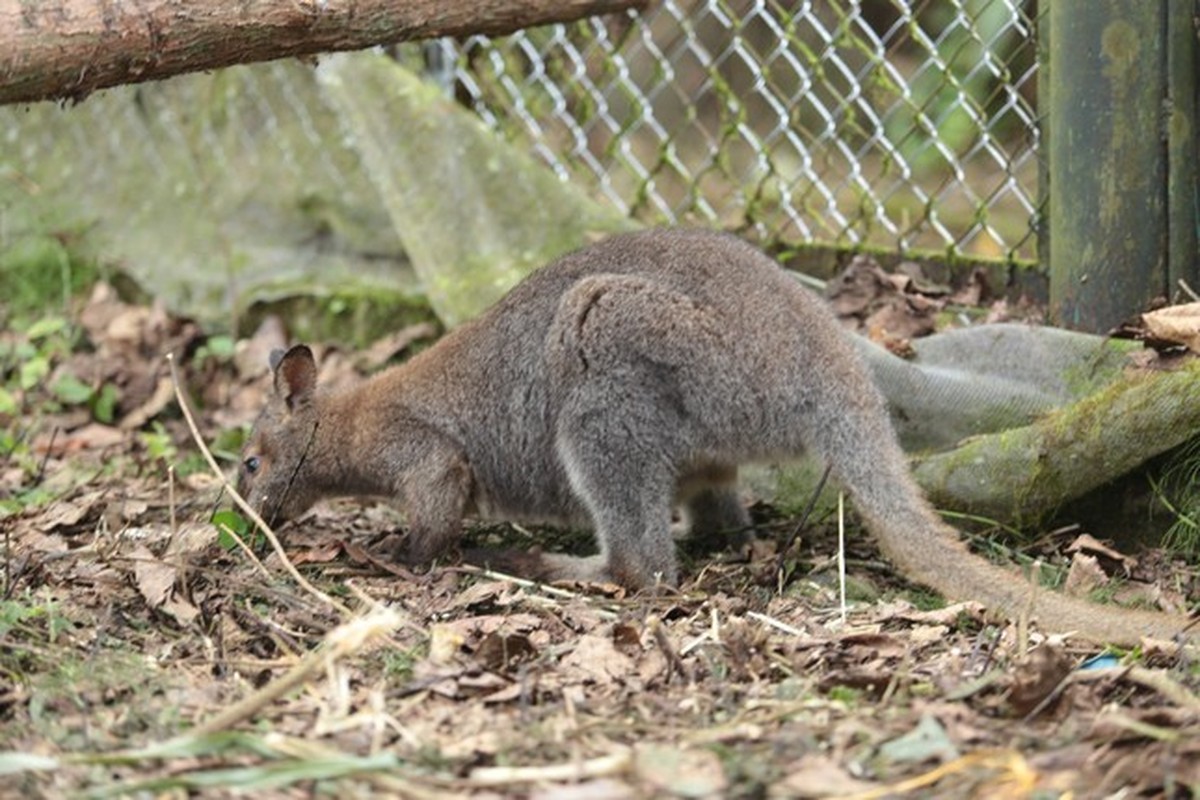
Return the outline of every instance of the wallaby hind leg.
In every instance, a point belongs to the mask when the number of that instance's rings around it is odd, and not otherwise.
[[[712,352],[720,352],[724,322],[710,307],[647,276],[604,274],[583,277],[562,297],[547,339],[547,367],[556,382],[569,392],[558,417],[556,440],[558,454],[572,487],[592,519],[608,577],[633,588],[678,578],[670,523],[681,468],[696,451],[697,421],[689,396],[695,394],[694,375],[711,371]]]
[[[605,577],[633,589],[654,584],[658,580],[674,585],[678,580],[674,543],[670,531],[672,501],[676,479],[666,452],[670,444],[656,436],[646,436],[646,431],[678,430],[654,418],[660,409],[643,397],[635,401],[591,404],[587,411],[561,415],[556,446],[572,487],[591,516],[601,555],[578,563],[585,577]],[[546,559],[559,565],[564,577],[576,577],[562,559]],[[611,400],[612,387],[607,387],[604,400]]]
[[[738,495],[736,483],[737,467],[715,466],[700,471],[682,480],[678,490],[678,501],[681,506],[684,525],[691,543],[707,552],[730,547],[737,548],[749,541],[751,534],[751,520]]]

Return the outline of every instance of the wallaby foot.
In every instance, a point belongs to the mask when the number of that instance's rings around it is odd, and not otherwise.
[[[737,471],[735,467],[711,467],[681,481],[678,493],[684,526],[688,533],[689,543],[699,549],[710,552],[727,548],[737,549],[750,542],[752,522],[748,513],[741,503],[736,487]]]

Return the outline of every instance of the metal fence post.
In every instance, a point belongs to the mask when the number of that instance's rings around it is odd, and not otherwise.
[[[1168,160],[1168,269],[1170,295],[1178,295],[1181,281],[1195,291],[1200,291],[1196,283],[1200,275],[1200,141],[1198,134],[1200,90],[1200,34],[1195,22],[1200,18],[1200,4],[1195,0],[1167,0],[1168,12],[1167,154]]]
[[[1196,270],[1196,39],[1192,27],[1191,0],[1157,0],[1135,3],[1118,0],[1058,0],[1047,5],[1041,35],[1046,36],[1039,85],[1049,120],[1043,141],[1047,149],[1043,188],[1049,217],[1039,251],[1050,275],[1051,313],[1059,324],[1083,330],[1105,331],[1141,309],[1152,298],[1174,294],[1180,279],[1191,282]]]

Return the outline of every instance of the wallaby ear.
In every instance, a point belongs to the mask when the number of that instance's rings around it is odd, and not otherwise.
[[[309,402],[315,390],[317,379],[317,368],[313,354],[307,345],[295,345],[285,353],[278,350],[271,353],[270,360],[274,373],[274,384],[276,393],[285,400],[289,410],[293,410]]]

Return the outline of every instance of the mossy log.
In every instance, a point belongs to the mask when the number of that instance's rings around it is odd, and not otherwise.
[[[1200,363],[1192,362],[1176,370],[1134,373],[1077,402],[1050,413],[1027,426],[969,439],[956,449],[925,458],[916,466],[915,475],[935,505],[1020,525],[1039,521],[1063,504],[1124,475],[1150,459],[1200,434],[1200,403],[1195,401],[1200,382]]]

